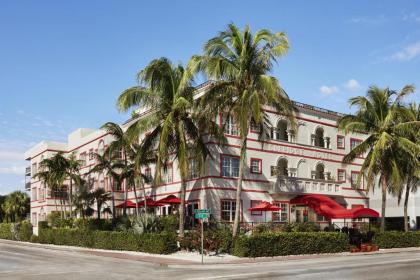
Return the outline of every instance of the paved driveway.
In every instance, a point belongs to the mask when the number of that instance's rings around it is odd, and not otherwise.
[[[52,279],[56,280],[79,279],[197,279],[336,279],[420,279],[420,251],[372,255],[331,256],[319,258],[275,261],[259,263],[210,265],[158,265],[134,260],[100,256],[69,250],[59,250],[40,248],[0,241],[0,279]]]

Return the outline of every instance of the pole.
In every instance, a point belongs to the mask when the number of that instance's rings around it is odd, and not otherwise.
[[[203,223],[204,225],[204,221],[202,218],[201,223],[201,253],[202,257],[201,260],[201,264],[205,263],[204,262],[204,253],[203,249],[204,245],[204,228]]]

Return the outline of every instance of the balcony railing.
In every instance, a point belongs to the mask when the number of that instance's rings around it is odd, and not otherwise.
[[[26,167],[25,170],[25,175],[27,176],[31,176],[31,167]]]
[[[26,190],[30,190],[31,186],[31,183],[30,182],[26,182],[25,184],[25,188]]]
[[[269,190],[269,194],[275,194],[288,192],[295,193],[311,193],[333,195],[337,195],[341,194],[341,188],[340,183],[330,180],[310,179],[306,178],[290,177],[282,176],[278,176],[271,179],[272,183]]]

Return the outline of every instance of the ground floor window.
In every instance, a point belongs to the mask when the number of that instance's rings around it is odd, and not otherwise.
[[[222,200],[221,203],[221,220],[225,222],[233,222],[235,218],[236,205],[236,201],[230,200]]]
[[[275,222],[288,222],[289,220],[289,204],[287,203],[273,203],[273,205],[274,205],[281,208],[281,210],[272,212],[272,221]]]

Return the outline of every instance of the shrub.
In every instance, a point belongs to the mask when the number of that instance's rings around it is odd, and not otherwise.
[[[31,221],[21,221],[23,222],[13,223],[4,223],[0,224],[0,238],[5,239],[23,241],[29,241],[32,235],[32,226],[30,222]]]
[[[168,216],[163,216],[159,217],[159,229],[160,231],[171,232],[173,233],[177,231],[179,225],[178,218],[176,215],[166,215]]]
[[[48,223],[48,221],[39,221],[38,224],[38,229],[44,229],[49,228]]]
[[[71,228],[73,225],[73,219],[69,218],[65,219],[61,217],[61,213],[59,212],[53,211],[55,212],[51,212],[47,217],[48,224],[50,227],[57,228]]]
[[[203,245],[205,252],[212,252],[221,253],[230,252],[232,244],[232,238],[231,231],[226,228],[207,228],[204,232],[204,240]],[[187,232],[184,237],[179,239],[180,245],[181,248],[190,251],[201,251],[201,229],[198,229]]]
[[[23,221],[20,223],[18,225],[16,233],[16,239],[20,241],[30,241],[31,237],[33,233],[33,228],[31,222],[26,220],[27,221]]]
[[[112,230],[112,222],[111,220],[103,219],[97,220],[99,219],[88,219],[84,220],[79,218],[80,219],[74,219],[73,224],[73,228],[81,229],[86,230],[104,230],[102,231]]]
[[[2,239],[6,239],[13,240],[14,238],[13,234],[12,233],[12,224],[10,223],[0,223],[0,238]]]
[[[348,250],[348,239],[346,235],[341,233],[313,232],[304,232],[300,233],[296,232],[279,232],[275,233],[264,233],[248,237],[246,236],[241,236],[235,239],[233,243],[232,254],[241,257],[254,257],[277,256],[289,255],[310,254],[343,252]]]
[[[39,231],[39,243],[75,246],[102,249],[136,251],[151,253],[164,254],[169,254],[175,252],[177,249],[176,237],[174,234],[164,233],[151,233],[137,234],[127,231],[123,232],[109,231],[95,231],[76,229],[44,229]]]
[[[416,247],[420,247],[420,232],[412,232],[390,231],[383,232],[376,232],[373,238],[373,243],[381,248],[393,248]]]

